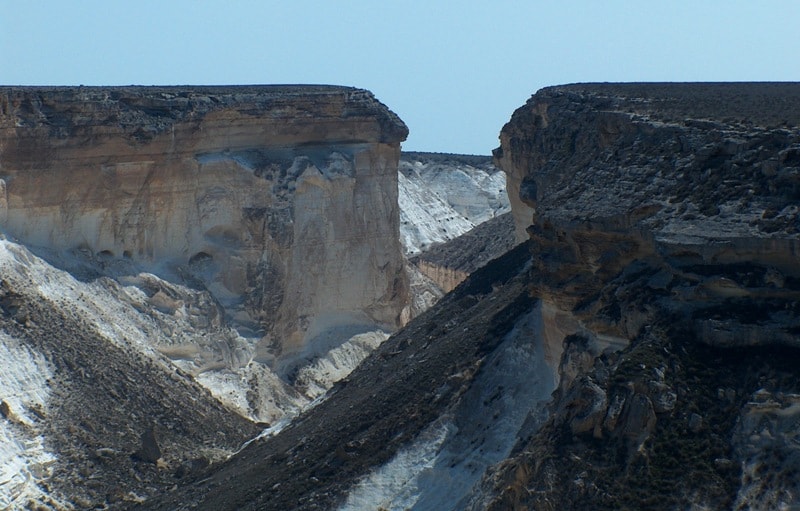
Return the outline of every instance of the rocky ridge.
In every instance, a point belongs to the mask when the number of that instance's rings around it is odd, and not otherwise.
[[[0,266],[3,276],[0,285],[0,355],[3,363],[0,367],[0,433],[5,440],[0,450],[3,478],[0,482],[0,503],[7,509],[85,509],[141,501],[174,485],[176,480],[228,456],[263,428],[222,405],[187,373],[153,350],[145,335],[160,335],[155,325],[140,324],[139,337],[124,309],[130,305],[120,301],[100,283],[85,287],[64,271],[59,273],[25,248],[3,239],[0,243]]]

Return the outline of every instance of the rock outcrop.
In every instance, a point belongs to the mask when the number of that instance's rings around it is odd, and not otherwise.
[[[445,292],[451,291],[470,274],[490,261],[511,249],[515,244],[513,216],[509,213],[503,213],[477,226],[458,237],[442,244],[436,245],[416,256],[410,258],[410,262]]]
[[[645,263],[659,270],[649,286],[669,294],[667,309],[695,313],[692,324],[707,344],[747,344],[752,318],[740,317],[737,307],[725,307],[731,314],[718,310],[720,305],[750,300],[796,300],[794,285],[800,251],[800,218],[797,203],[800,196],[800,139],[796,126],[800,121],[800,90],[796,84],[607,84],[545,88],[514,114],[502,132],[496,159],[512,180],[520,184],[520,199],[533,214],[526,221],[515,216],[518,232],[524,225],[535,245],[534,261],[540,270],[534,292],[564,310],[590,307],[587,301],[623,271]],[[777,342],[798,344],[790,321],[762,310],[761,328],[767,327],[773,317],[777,330],[769,336]],[[643,322],[634,314],[606,328],[607,334],[632,339]],[[676,290],[674,277],[690,281]]]
[[[518,444],[517,454],[488,474],[484,488],[473,496],[472,509],[533,509],[777,508],[798,505],[795,453],[785,441],[772,441],[772,434],[795,436],[778,416],[759,410],[767,400],[791,415],[798,371],[781,362],[800,348],[800,233],[800,84],[756,83],[752,84],[585,84],[543,89],[515,113],[502,132],[496,161],[509,175],[509,190],[519,188],[519,199],[512,201],[518,233],[526,229],[533,247],[531,291],[572,326],[551,339],[550,350],[559,354],[560,382],[549,409],[550,417],[536,434]],[[756,415],[767,429],[762,438],[752,432]],[[757,445],[784,453],[780,456],[756,455]]]
[[[401,222],[401,239],[406,253],[410,258],[435,246],[458,237],[480,224],[509,211],[510,207],[506,192],[505,174],[493,165],[489,156],[431,153],[403,152],[399,167]]]
[[[0,224],[7,234],[30,246],[61,250],[84,250],[109,259],[129,259],[156,274],[207,288],[242,334],[254,340],[246,357],[281,367],[296,357],[327,350],[348,336],[373,327],[397,328],[409,297],[398,236],[397,171],[400,144],[408,132],[403,122],[365,90],[331,86],[246,86],[238,87],[0,87]]]

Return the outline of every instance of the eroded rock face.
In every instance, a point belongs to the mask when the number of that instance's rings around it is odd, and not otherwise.
[[[532,292],[569,328],[552,329],[550,346],[559,356],[560,383],[549,408],[549,419],[535,435],[518,445],[519,454],[487,474],[484,489],[471,499],[473,509],[604,509],[660,507],[762,508],[798,505],[796,487],[785,476],[795,470],[794,454],[772,436],[776,430],[785,439],[797,433],[778,418],[792,416],[796,372],[777,360],[800,348],[800,265],[800,222],[797,205],[800,195],[800,84],[584,84],[543,89],[515,113],[502,132],[496,162],[507,174],[518,235],[526,230],[533,248]],[[761,448],[785,452],[780,456],[753,454]],[[763,438],[752,428],[764,426]]]
[[[543,274],[536,285],[543,296],[569,311],[634,262],[661,267],[649,286],[672,294],[676,309],[703,302],[705,306],[750,298],[796,300],[795,280],[800,249],[800,219],[796,205],[800,194],[800,162],[794,154],[800,150],[800,132],[795,126],[800,118],[800,88],[795,84],[603,84],[555,87],[542,90],[516,112],[501,134],[502,145],[495,154],[498,163],[520,187],[520,199],[526,206],[515,210],[518,231],[525,227],[538,248],[535,259]],[[708,343],[737,344],[757,343],[742,317],[734,332],[725,333],[719,322],[734,319],[719,313],[710,318],[696,317],[698,327]],[[610,333],[631,339],[642,322],[629,315],[627,326],[621,322]],[[781,342],[794,343],[797,338],[784,329],[773,336]],[[681,279],[692,273],[685,289],[673,290],[675,276]]]
[[[0,222],[5,233],[29,245],[61,250],[86,249],[105,257],[130,259],[155,273],[206,287],[223,306],[227,316],[245,335],[260,338],[252,358],[279,366],[286,360],[331,348],[331,331],[354,333],[366,325],[396,328],[409,298],[398,237],[397,170],[400,143],[408,132],[403,123],[367,91],[342,87],[312,86],[262,86],[254,87],[160,87],[0,88]]]

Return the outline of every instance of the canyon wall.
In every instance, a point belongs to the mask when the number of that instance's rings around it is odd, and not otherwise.
[[[515,113],[501,133],[501,147],[494,152],[497,163],[520,187],[519,198],[513,202],[517,232],[525,230],[534,242],[534,263],[538,268],[535,294],[565,310],[575,310],[633,262],[648,262],[671,274],[700,273],[694,290],[674,294],[673,308],[685,309],[734,297],[790,296],[783,283],[797,277],[800,248],[800,219],[797,202],[800,197],[800,136],[796,127],[800,119],[800,90],[796,84],[594,84],[545,88]],[[697,326],[709,343],[746,342],[746,326],[738,323],[727,338],[724,329],[698,319]],[[762,267],[760,281],[737,282],[733,275],[714,276],[710,266],[751,263]],[[606,332],[627,339],[634,337],[642,321],[618,322]],[[797,338],[785,332],[776,336],[784,342],[797,344]]]
[[[268,363],[330,349],[339,338],[376,325],[391,329],[399,325],[408,296],[398,232],[397,173],[400,143],[408,133],[401,120],[365,90],[328,86],[245,86],[229,87],[0,87],[0,224],[7,235],[29,246],[67,251],[79,250],[106,260],[127,259],[152,272],[208,289],[243,335],[259,339],[251,358]]]
[[[788,509],[800,505],[796,473],[800,470],[797,351],[800,347],[800,209],[800,84],[583,84],[542,89],[503,128],[495,160],[507,174],[517,235],[528,240],[473,272],[435,305],[392,336],[290,429],[243,450],[201,483],[191,484],[145,503],[147,509],[445,509]]]
[[[765,508],[798,505],[798,488],[791,475],[797,471],[800,452],[787,441],[799,432],[786,430],[780,414],[759,415],[765,434],[743,437],[752,432],[754,409],[786,407],[798,392],[796,369],[781,362],[800,348],[800,83],[582,84],[545,88],[534,95],[504,126],[495,159],[519,194],[512,202],[518,233],[527,232],[533,252],[529,289],[559,321],[549,325],[543,317],[546,351],[554,353],[547,364],[561,376],[542,429],[516,446],[517,454],[487,473],[483,489],[473,495],[469,509]],[[778,457],[757,453],[779,451]]]

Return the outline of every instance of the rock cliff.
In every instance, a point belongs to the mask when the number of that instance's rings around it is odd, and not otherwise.
[[[400,143],[408,133],[403,122],[365,90],[328,86],[243,86],[239,87],[0,87],[0,224],[8,235],[30,246],[67,251],[79,249],[109,260],[132,260],[142,268],[173,280],[207,288],[242,335],[252,340],[234,365],[254,360],[275,365],[280,370],[294,358],[329,350],[341,337],[378,326],[397,328],[409,296],[398,237],[397,170]]]
[[[67,460],[49,480],[72,482],[115,459],[127,460],[120,472],[109,469],[95,489],[78,494],[89,504],[152,509],[789,509],[800,505],[799,380],[795,362],[800,354],[800,84],[580,84],[543,89],[516,112],[503,130],[495,161],[507,173],[517,237],[525,242],[471,274],[436,304],[386,340],[363,335],[292,376],[320,400],[296,418],[268,428],[221,464],[191,467],[191,456],[211,457],[179,433],[207,442],[220,452],[231,452],[238,420],[224,423],[227,434],[212,442],[190,413],[170,422],[172,394],[158,389],[153,407],[143,407],[141,386],[122,387],[132,396],[121,449],[107,450],[110,429],[93,423],[74,428],[75,437],[37,443],[37,433],[51,427],[45,417],[64,408],[46,403],[46,380],[9,371],[12,391],[29,384],[37,391],[0,403],[4,435],[32,443],[26,464],[12,448],[1,453],[31,473],[52,468],[52,451]],[[220,301],[245,329],[251,309],[224,301],[216,244],[179,268],[191,277],[178,284],[144,273],[113,281],[73,271],[89,283],[69,281],[70,292],[49,305],[56,274],[40,272],[37,257],[5,242],[2,294],[2,358],[46,374],[65,370],[76,388],[110,407],[118,390],[107,369],[73,349],[49,361],[46,356],[58,342],[51,325],[61,324],[77,346],[121,343],[135,330],[137,340],[159,329],[175,333],[203,319],[224,330],[217,320]],[[132,309],[147,311],[159,328],[103,322],[97,302],[124,296],[117,316],[128,319]],[[372,355],[323,395],[336,373],[336,363],[374,349]],[[125,275],[126,258],[100,252],[120,249],[90,247],[87,257]],[[160,368],[153,381],[183,380],[154,353]],[[339,156],[322,165],[305,153],[326,180]],[[140,410],[147,409],[169,428],[150,428]],[[73,409],[82,402],[67,390],[58,395]],[[229,166],[256,166],[249,151]],[[4,213],[11,216],[16,195],[6,192]],[[79,442],[92,442],[93,456],[78,455]],[[21,496],[35,491],[18,479],[11,479]],[[172,357],[186,357],[186,347],[174,342]],[[205,398],[203,412],[222,420]],[[131,256],[131,264],[149,261],[146,253]],[[124,364],[112,357],[111,372]],[[222,351],[236,353],[233,340]],[[162,448],[152,438],[166,435]],[[118,483],[126,492],[108,491]]]
[[[542,89],[503,128],[495,160],[509,175],[509,187],[520,191],[515,206],[518,233],[526,229],[533,248],[532,293],[564,320],[549,338],[560,378],[546,422],[538,432],[516,445],[517,453],[486,477],[484,489],[472,499],[472,509],[581,509],[776,508],[798,505],[796,448],[787,439],[799,434],[779,417],[796,415],[790,402],[798,392],[796,369],[782,361],[797,356],[800,345],[800,217],[800,84],[754,83],[750,84],[583,84]],[[756,420],[765,430],[754,434]],[[761,449],[781,455],[757,454]]]
[[[797,397],[800,393],[794,361],[800,353],[800,287],[798,201],[800,166],[800,84],[584,84],[543,89],[517,111],[503,130],[495,161],[507,174],[518,232],[529,240],[472,274],[434,306],[385,342],[320,404],[277,435],[258,441],[190,485],[146,503],[148,509],[207,507],[238,509],[782,509],[798,505]]]

